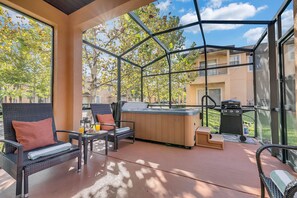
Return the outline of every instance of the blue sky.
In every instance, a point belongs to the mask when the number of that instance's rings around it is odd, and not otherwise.
[[[283,2],[282,0],[198,0],[199,7],[202,20],[271,20],[278,10]],[[256,43],[258,39],[262,34],[266,27],[265,25],[232,25],[212,24],[210,25],[204,25],[204,30],[207,44],[218,45],[234,45],[239,47],[242,46],[252,45]],[[193,0],[159,0],[154,2],[154,3],[160,10],[161,15],[168,15],[169,12],[172,15],[179,16],[181,20],[180,23],[182,25],[197,21]],[[194,40],[198,45],[202,45],[202,41],[199,28],[195,28],[189,28],[184,32],[184,36],[186,36],[186,47],[187,49]],[[293,16],[292,5],[290,5],[283,15],[282,20],[284,29],[288,29],[293,23]]]
[[[274,16],[282,4],[284,0],[198,0],[201,18],[205,20],[271,20]],[[207,44],[214,45],[234,45],[238,47],[250,45],[254,45],[262,34],[266,27],[265,25],[228,25],[216,24],[214,25],[204,25],[204,31]],[[158,0],[153,3],[160,9],[160,15],[167,15],[169,14],[180,17],[180,25],[185,25],[197,21],[193,0]],[[188,48],[194,41],[198,46],[203,45],[199,27],[198,26],[185,29],[184,34],[186,41],[184,48]],[[289,29],[293,23],[293,17],[292,2],[291,4],[282,15],[282,23],[284,28],[283,32]],[[20,14],[5,8],[11,17],[13,22],[18,23]],[[24,25],[28,24],[28,19],[23,20]]]

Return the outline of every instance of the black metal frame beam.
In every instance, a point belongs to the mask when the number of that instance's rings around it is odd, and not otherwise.
[[[199,22],[201,22],[201,18],[198,4],[198,0],[193,0],[195,8],[196,13],[199,23],[200,28],[203,41],[204,47],[206,44],[206,42],[204,33],[202,24]]]
[[[204,48],[206,46],[199,46],[191,48],[190,48],[178,50],[172,51],[168,53],[168,55],[175,54],[175,53],[179,53],[189,51],[193,51],[195,50]],[[166,53],[165,55],[162,55],[162,56],[155,59],[149,63],[148,63],[145,65],[141,67],[143,68],[147,67],[156,62],[160,60],[165,57],[166,57]]]
[[[85,40],[83,40],[83,44],[89,45],[90,46],[103,52],[110,55],[115,57],[118,58],[119,56],[107,50],[93,44]]]
[[[272,144],[279,144],[279,140],[278,127],[279,123],[278,122],[278,112],[275,110],[277,109],[279,104],[278,101],[278,86],[277,75],[278,77],[277,69],[275,43],[275,28],[274,24],[269,24],[271,25],[268,25],[268,53],[269,61],[268,59],[269,69],[269,77],[270,87],[269,85],[270,91],[270,109],[271,123],[270,121],[271,138]],[[272,153],[275,157],[279,151],[275,149],[272,149]]]
[[[207,54],[206,41],[204,33],[203,28],[201,21],[201,18],[198,4],[198,0],[193,0],[197,17],[199,22],[200,22],[199,25],[203,41],[204,49],[204,61],[206,70],[205,71],[205,95],[208,95],[208,85],[207,80],[208,82],[208,76],[207,71],[208,73],[207,67],[208,69]],[[208,126],[208,100],[206,100],[206,126]],[[203,125],[203,117],[202,118],[202,127]],[[203,112],[201,113],[203,114]],[[201,115],[203,116],[205,115]]]
[[[117,102],[120,102],[121,100],[121,58],[119,57],[117,57]]]
[[[169,72],[168,85],[169,91],[168,89],[169,93],[169,108],[173,107],[172,106],[172,79],[171,64],[171,58],[169,54],[166,55],[167,59],[169,68]]]
[[[144,99],[143,95],[144,97],[143,88],[143,68],[141,68],[141,102],[143,102],[143,97]]]
[[[112,56],[118,58],[122,59],[122,60],[131,64],[137,67],[141,68],[141,66],[133,62],[126,59],[115,54],[104,49],[89,42],[85,40],[83,40],[83,43],[90,46],[91,47],[92,47],[99,50]]]
[[[155,33],[153,33],[138,43],[121,54],[118,56],[123,56],[139,46],[149,39],[153,37],[155,37],[159,35],[182,29],[194,26],[199,24],[200,22],[196,21],[198,22],[194,22],[186,25],[180,26],[166,30]],[[168,53],[170,54],[171,52],[169,51]]]
[[[253,88],[254,102],[254,106],[258,105],[257,104],[257,94],[256,79],[256,64],[255,53],[254,51],[252,55],[253,57]],[[254,121],[255,119],[254,124],[255,122],[254,127],[254,137],[257,137],[257,126],[258,128],[257,121],[257,113],[255,110],[254,117]]]
[[[204,24],[239,24],[256,25],[267,25],[275,22],[273,21],[275,20],[270,21],[272,20],[201,20],[201,23]]]
[[[169,50],[157,37],[153,36],[153,34],[149,28],[142,22],[136,14],[132,11],[133,12],[129,12],[128,14],[131,18],[133,20],[148,34],[151,38],[153,38],[156,43],[162,48],[163,48],[166,53],[170,52],[169,51]]]
[[[163,55],[157,58],[143,66],[141,67],[144,68],[145,68],[158,61],[162,59],[168,55],[165,55],[167,54]]]
[[[277,42],[278,43],[282,43],[286,41],[292,34],[294,31],[294,26],[293,26],[288,30],[287,31],[283,36],[282,34],[281,38],[280,36]]]
[[[194,26],[198,25],[201,23],[199,21],[191,23],[184,25],[183,25],[176,27],[165,30],[151,34],[154,36],[156,36],[172,32],[173,31],[175,31],[183,29]]]
[[[266,29],[261,36],[255,45],[253,49],[254,52],[256,49],[257,47],[258,49],[258,47],[267,35],[267,29]]]
[[[118,56],[120,56],[121,57],[128,53],[142,44],[151,38],[149,35],[148,37],[147,37],[141,41],[130,48]]]
[[[277,20],[280,15],[281,17],[281,15],[292,1],[293,0],[285,0],[278,11],[277,12],[273,18],[275,20]]]
[[[169,74],[169,72],[158,74],[154,74],[142,76],[145,77],[150,77],[166,75],[173,74],[185,73],[201,71],[205,71],[219,69],[229,68],[238,67],[248,66],[254,64],[252,63],[246,63],[242,64],[228,65],[216,67],[204,68],[195,69],[191,70],[187,70],[171,72]]]
[[[132,62],[129,60],[122,57],[118,57],[122,59],[120,60],[122,60],[130,64],[139,68],[141,68],[141,66],[137,64],[136,64],[133,62]]]
[[[168,54],[172,54],[179,53],[189,51],[194,51],[195,50],[204,48],[206,46],[202,45],[204,46],[199,46],[191,48],[183,49],[172,51]]]

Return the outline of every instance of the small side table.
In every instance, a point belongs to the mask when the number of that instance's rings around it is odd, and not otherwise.
[[[88,133],[82,134],[82,141],[84,149],[84,164],[87,164],[88,148],[88,143],[90,143],[90,148],[92,152],[93,148],[93,141],[96,140],[102,139],[105,140],[105,155],[108,155],[108,131],[101,130],[101,131],[93,133]],[[78,140],[78,135],[74,134],[69,134],[69,141],[71,144],[73,139]]]

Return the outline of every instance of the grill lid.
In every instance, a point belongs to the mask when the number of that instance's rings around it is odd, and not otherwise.
[[[223,100],[225,101],[221,101],[221,108],[224,109],[237,109],[241,108],[241,104],[239,100]]]

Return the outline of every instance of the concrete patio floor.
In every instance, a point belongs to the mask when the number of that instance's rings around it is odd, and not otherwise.
[[[75,197],[80,198],[95,197],[127,197],[132,198],[161,197],[184,197],[188,198],[201,197],[235,198],[255,197],[259,197],[260,193],[259,183],[257,169],[255,161],[255,152],[259,145],[225,142],[225,150],[218,150],[196,147],[190,150],[174,147],[138,141],[134,145],[127,141],[122,141],[118,152],[110,151],[108,156],[103,155],[101,149],[102,145],[98,142],[95,146],[94,152],[90,153],[88,164],[82,166],[82,172],[76,173],[76,161],[74,160],[40,172],[29,177],[29,192],[30,198],[60,198]],[[7,198],[15,196],[15,181],[6,173],[0,169],[0,197]],[[274,169],[284,169],[291,171],[288,166],[284,165],[276,159],[270,156],[267,151],[264,157],[264,169],[268,172]]]

